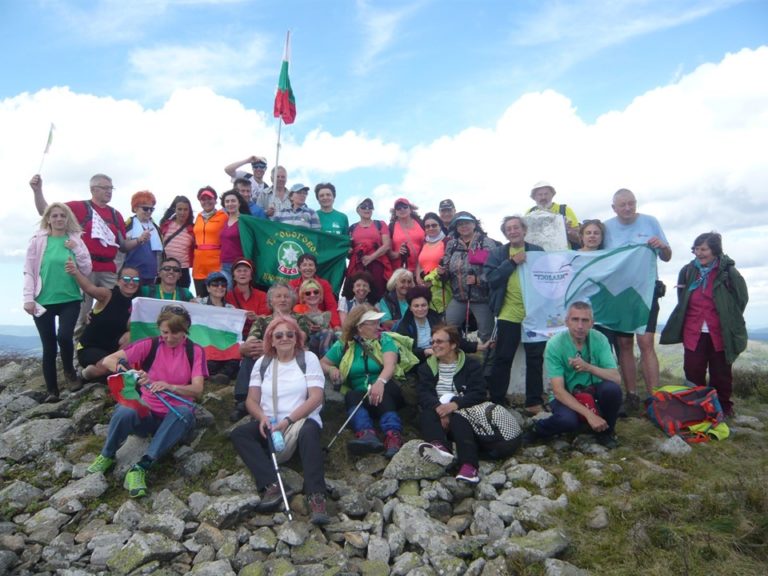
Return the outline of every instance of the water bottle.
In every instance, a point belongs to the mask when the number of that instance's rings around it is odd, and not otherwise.
[[[284,450],[285,446],[284,437],[281,431],[277,430],[273,430],[271,433],[272,442],[274,447],[275,452],[280,452]],[[272,418],[271,423],[273,427],[277,424],[276,418]]]

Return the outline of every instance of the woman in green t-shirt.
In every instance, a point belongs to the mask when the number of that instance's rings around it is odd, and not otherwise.
[[[73,362],[74,356],[73,334],[82,301],[82,295],[76,280],[65,271],[65,263],[73,259],[82,275],[89,275],[92,270],[91,258],[87,249],[80,237],[82,231],[72,211],[66,204],[55,202],[46,207],[40,223],[40,228],[31,239],[27,252],[24,273],[24,310],[33,317],[43,346],[43,373],[48,395],[45,402],[56,402],[60,399],[56,370],[57,343],[60,350],[65,377],[71,383],[78,382]],[[58,333],[56,327],[56,316],[60,319]]]
[[[335,343],[321,361],[324,372],[334,383],[341,382],[347,414],[353,414],[350,424],[357,437],[347,445],[352,454],[364,454],[384,451],[386,457],[393,457],[402,445],[402,422],[397,410],[405,404],[399,385],[392,380],[398,360],[398,349],[393,339],[386,333],[380,334],[380,321],[383,315],[367,303],[355,307],[347,316],[343,325],[341,339]],[[379,417],[384,439],[383,444],[375,432],[373,417]]]

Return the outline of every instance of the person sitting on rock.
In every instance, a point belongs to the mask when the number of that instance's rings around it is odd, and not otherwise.
[[[328,523],[330,519],[326,511],[326,491],[323,456],[320,437],[322,424],[320,412],[323,403],[325,379],[318,359],[312,352],[304,350],[305,334],[292,317],[275,317],[268,326],[264,335],[264,354],[256,363],[251,374],[246,406],[253,420],[236,428],[230,436],[234,447],[253,476],[262,494],[258,508],[259,512],[273,512],[284,502],[276,471],[270,459],[270,452],[274,451],[277,462],[286,462],[297,448],[302,462],[305,493],[311,510],[311,522],[318,525]],[[285,485],[286,500],[293,494],[291,486]],[[274,439],[278,431],[284,443],[282,448]]]
[[[424,459],[445,466],[452,464],[456,458],[450,448],[452,441],[456,443],[456,454],[459,468],[456,479],[474,484],[480,481],[478,473],[480,448],[484,450],[488,456],[496,458],[511,456],[521,443],[520,437],[494,442],[482,442],[475,434],[469,420],[459,410],[480,404],[486,400],[486,383],[482,373],[482,366],[479,360],[467,355],[460,349],[461,340],[457,327],[443,324],[434,327],[431,337],[432,354],[419,366],[417,388],[419,409],[419,423],[424,441],[416,449]]]
[[[207,350],[207,366],[210,382],[223,386],[229,384],[232,379],[236,378],[240,365],[240,357],[238,351],[233,352],[229,349],[221,350],[212,347]],[[205,283],[209,295],[194,300],[194,302],[208,306],[213,306],[234,309],[232,305],[225,300],[229,279],[223,271],[215,271],[208,274]]]
[[[592,309],[589,303],[578,301],[571,304],[567,310],[566,323],[568,330],[555,335],[546,343],[545,356],[546,369],[550,378],[554,397],[550,402],[553,414],[548,418],[536,421],[534,427],[523,437],[526,443],[563,433],[576,432],[582,422],[586,422],[595,434],[598,442],[609,449],[614,448],[618,445],[615,433],[615,426],[622,399],[622,391],[618,384],[620,377],[609,341],[603,334],[592,328],[594,323]]]
[[[400,387],[393,379],[398,361],[398,348],[393,338],[387,333],[380,334],[380,323],[383,313],[377,311],[370,305],[364,304],[354,308],[347,316],[343,326],[341,339],[335,343],[321,361],[324,371],[334,383],[341,382],[346,410],[352,417],[350,424],[357,437],[347,445],[352,454],[374,453],[384,451],[385,456],[392,458],[402,446],[402,422],[398,410],[405,404]],[[385,442],[380,440],[376,433],[372,416],[379,416]]]
[[[195,414],[189,403],[178,398],[197,398],[202,395],[204,382],[207,372],[203,347],[189,341],[187,336],[191,323],[190,314],[181,306],[170,305],[163,308],[157,319],[160,335],[158,339],[150,338],[139,340],[103,359],[102,365],[112,372],[124,372],[133,367],[138,369],[135,374],[140,389],[142,401],[150,410],[144,418],[135,409],[122,405],[117,406],[110,420],[106,440],[100,454],[87,469],[89,473],[105,473],[114,465],[118,449],[131,434],[144,437],[152,434],[152,439],[142,458],[130,468],[124,479],[124,485],[133,499],[147,495],[146,474],[154,463],[187,436],[195,427]],[[150,358],[153,348],[155,353],[154,358]]]

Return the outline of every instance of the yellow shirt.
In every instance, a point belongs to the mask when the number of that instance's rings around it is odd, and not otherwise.
[[[506,289],[504,301],[498,317],[501,320],[518,323],[522,323],[525,317],[525,310],[519,276],[519,267],[516,267],[514,271],[509,278]],[[524,251],[524,247],[517,248],[510,246],[509,251],[509,257]]]

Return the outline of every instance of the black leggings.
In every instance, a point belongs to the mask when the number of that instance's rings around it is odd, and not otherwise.
[[[61,353],[62,363],[65,372],[74,372],[74,348],[73,335],[76,322],[80,311],[81,301],[78,300],[46,306],[46,312],[38,317],[34,317],[34,321],[39,334],[43,349],[43,374],[48,393],[58,394],[58,390],[56,367],[57,343]],[[59,322],[58,333],[56,329],[56,319],[58,315]]]

